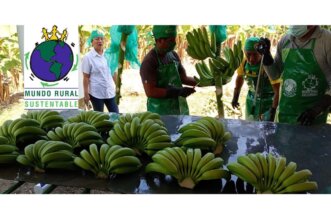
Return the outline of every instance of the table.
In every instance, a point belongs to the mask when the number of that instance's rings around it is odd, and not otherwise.
[[[299,170],[307,168],[311,170],[313,174],[310,180],[318,182],[319,190],[312,193],[331,193],[331,172],[328,167],[331,167],[331,125],[327,124],[309,127],[268,122],[259,122],[229,119],[221,119],[227,129],[231,132],[233,136],[227,143],[224,151],[221,156],[224,161],[224,165],[231,162],[235,162],[237,157],[244,154],[260,152],[267,153],[271,153],[278,156],[281,155],[287,157],[287,162],[292,161],[296,162]],[[0,167],[0,178],[4,179],[30,182],[35,183],[40,182],[62,186],[68,186],[109,191],[116,193],[143,194],[202,194],[229,193],[224,191],[225,181],[217,180],[199,183],[194,190],[185,189],[179,187],[176,180],[166,176],[151,174],[146,176],[143,169],[139,172],[127,175],[117,176],[109,180],[97,179],[91,174],[83,171],[48,171],[45,174],[35,173],[27,168],[17,165],[14,166]],[[172,140],[177,139],[180,135],[176,132],[181,125],[198,120],[201,117],[193,116],[161,116],[171,135]],[[236,179],[233,175],[232,180]]]

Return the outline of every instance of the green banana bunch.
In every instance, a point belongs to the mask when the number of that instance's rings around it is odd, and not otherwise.
[[[215,85],[214,75],[214,71],[210,68],[208,67],[204,61],[201,61],[201,63],[196,63],[195,66],[196,70],[199,75],[199,78],[198,78],[194,76],[194,78],[199,85],[200,87],[211,86]]]
[[[254,186],[257,193],[270,193],[275,194],[290,193],[294,193],[308,191],[317,190],[318,187],[316,182],[307,180],[312,175],[311,171],[307,169],[301,170],[296,172],[297,165],[293,162],[291,162],[286,165],[286,157],[279,157],[277,158],[270,154],[266,156],[260,153],[255,154],[250,154],[237,157],[237,162],[231,163],[227,165],[227,168],[234,174],[241,179]]]
[[[95,127],[86,123],[82,122],[78,123],[72,123],[66,124],[62,127],[57,127],[54,131],[52,130],[47,133],[48,138],[51,140],[57,141],[61,141],[65,142],[69,144],[74,148],[81,147],[87,147],[91,144],[95,144],[100,145],[104,143],[101,136],[97,131]]]
[[[64,142],[58,141],[52,141],[40,140],[32,144],[29,145],[24,148],[24,154],[17,156],[17,162],[23,165],[31,167],[37,172],[41,172],[41,173],[45,172],[45,169],[64,169],[71,170],[75,168],[73,161],[75,157],[73,150],[72,146]]]
[[[4,122],[0,129],[0,136],[2,136],[8,139],[8,144],[18,146],[16,147],[23,148],[27,145],[33,143],[38,140],[43,139],[47,139],[46,135],[48,134],[40,127],[40,126],[39,122],[33,119],[24,118],[20,118],[13,121],[12,120],[8,120]]]
[[[230,132],[226,131],[224,125],[220,121],[215,118],[207,117],[203,117],[203,118],[194,122],[184,125],[177,131],[182,134],[180,136],[176,141],[176,144],[185,148],[199,148],[202,150],[211,151],[215,154],[221,154],[224,148],[225,142],[229,140],[232,136]]]
[[[112,128],[113,127],[113,123],[109,120],[110,118],[111,117],[107,114],[102,112],[92,111],[83,111],[79,114],[75,116],[71,117],[67,119],[67,123],[78,123],[82,122],[86,123],[95,127],[99,133],[104,133],[104,132],[108,133]]]
[[[33,119],[39,122],[40,126],[43,130],[48,131],[56,128],[57,127],[62,127],[64,122],[64,118],[58,113],[60,112],[49,110],[42,110],[38,111],[32,110],[34,111],[28,111],[27,114],[22,114],[20,118]]]
[[[122,126],[124,126],[127,122],[131,123],[134,117],[138,117],[139,118],[141,123],[148,119],[150,119],[159,124],[160,125],[165,127],[165,125],[161,119],[160,115],[156,113],[151,113],[153,112],[145,111],[147,112],[137,113],[132,113],[134,114],[129,113],[122,115],[121,115],[116,123],[118,123]]]
[[[115,124],[113,130],[109,131],[109,136],[106,142],[110,145],[119,145],[127,147],[133,148],[135,152],[139,155],[144,152],[151,156],[157,151],[167,147],[172,147],[171,139],[165,126],[163,122],[159,119],[159,115],[154,113],[144,113],[142,114],[128,114],[120,116],[119,120]]]
[[[8,140],[4,137],[0,136],[0,164],[2,164],[15,163],[16,161],[17,156],[19,155],[17,147],[13,145],[9,145],[8,142]]]
[[[186,36],[188,44],[187,51],[188,55],[195,59],[199,60],[203,60],[209,57],[212,58],[216,57],[216,40],[215,33],[211,34],[211,39],[209,42],[208,34],[206,29],[203,25],[201,28],[195,29],[192,31],[187,33]]]
[[[139,159],[133,155],[136,153],[130,148],[122,147],[118,145],[110,146],[106,144],[102,144],[99,150],[96,144],[91,144],[89,147],[89,152],[85,149],[80,152],[80,156],[74,159],[74,163],[79,167],[85,170],[91,171],[95,174],[97,178],[108,178],[110,174],[124,174],[134,172],[138,170],[142,165]]]
[[[214,154],[209,152],[202,157],[200,149],[194,149],[190,148],[185,152],[182,148],[176,147],[171,148],[167,148],[159,151],[152,156],[153,162],[148,164],[145,169],[145,173],[153,172],[157,172],[161,173],[165,175],[170,175],[174,177],[178,180],[179,186],[190,189],[193,189],[197,183],[203,180],[212,180],[216,179],[227,178],[230,176],[228,172],[222,168],[223,164],[223,160],[219,157],[215,158]]]
[[[223,74],[227,75],[227,77],[231,77],[238,68],[242,62],[244,57],[244,54],[242,48],[242,42],[239,40],[235,45],[234,43],[233,49],[229,48],[230,47],[225,47],[223,51],[223,54],[227,63],[228,63],[228,72],[223,71]],[[219,58],[219,62],[223,60]],[[225,64],[226,65],[224,61],[223,64]],[[214,64],[216,64],[215,61]]]

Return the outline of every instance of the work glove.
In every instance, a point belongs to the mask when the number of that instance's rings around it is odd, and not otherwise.
[[[264,56],[263,61],[263,65],[264,65],[268,66],[273,64],[274,61],[271,54],[270,49],[271,44],[269,39],[267,38],[263,38],[261,37],[259,42],[256,47],[257,52]]]
[[[186,87],[179,88],[175,87],[170,87],[168,88],[167,89],[167,93],[166,97],[170,98],[174,98],[179,96],[186,97],[190,95],[195,92],[196,92],[194,88]]]
[[[317,116],[318,116],[328,109],[331,105],[331,96],[329,95],[324,95],[318,103],[313,107],[305,111],[298,117],[297,121],[300,122],[301,125],[308,125],[306,126],[312,125],[312,124]]]
[[[233,109],[238,108],[240,104],[239,103],[238,101],[240,93],[239,89],[235,88],[234,90],[232,102],[231,102]]]

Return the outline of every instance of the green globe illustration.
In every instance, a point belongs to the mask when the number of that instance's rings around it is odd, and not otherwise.
[[[55,40],[50,40],[42,43],[37,46],[32,52],[30,59],[30,63],[31,69],[35,76],[43,81],[52,82],[58,81],[62,79],[69,73],[71,68],[73,64],[73,53],[69,45],[63,41]]]

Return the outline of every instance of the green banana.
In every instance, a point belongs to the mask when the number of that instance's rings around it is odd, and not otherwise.
[[[9,153],[7,154],[0,154],[0,164],[4,164],[15,163],[18,155],[18,153],[13,153],[9,154]]]
[[[25,155],[18,155],[16,159],[17,162],[25,166],[31,166],[32,168],[33,164]]]
[[[160,164],[164,166],[164,168],[168,169],[168,170],[172,175],[176,175],[179,170],[178,169],[178,164],[177,162],[173,162],[173,160],[168,158],[168,157],[163,155],[162,153],[158,152],[152,156],[153,161]]]
[[[278,193],[291,193],[307,191],[317,190],[318,188],[318,186],[316,182],[302,182],[304,183],[299,183],[291,185],[287,187],[283,190]]]
[[[109,145],[105,144],[102,144],[100,148],[100,154],[99,152],[100,157],[99,158],[102,165],[106,164],[105,163],[105,161],[106,155],[107,153],[110,148]]]
[[[15,151],[18,151],[18,148],[16,146],[5,144],[0,144],[0,154],[6,154],[11,153]]]
[[[95,160],[99,167],[101,166],[101,164],[99,152],[98,148],[96,144],[91,144],[89,147],[89,151],[93,158]]]
[[[46,164],[50,162],[59,161],[68,161],[73,160],[73,156],[72,152],[65,150],[59,150],[61,151],[57,151],[50,153],[48,153],[41,157],[41,162],[44,164]]]
[[[258,185],[257,184],[257,179],[253,172],[251,172],[248,168],[238,163],[235,162],[228,164],[227,167],[229,170],[243,180],[249,183],[254,186]]]
[[[137,157],[133,156],[123,156],[116,158],[110,162],[109,167],[110,172],[112,172],[113,169],[118,169],[116,168],[128,166],[140,167],[142,166],[140,161]]]
[[[198,178],[199,182],[201,180],[212,180],[224,178],[228,178],[229,176],[229,175],[228,171],[221,169],[212,169],[202,173],[200,177]]]
[[[87,160],[80,158],[82,157],[77,157],[74,159],[74,163],[79,167],[83,169],[88,170],[94,173],[95,174],[96,174],[96,170],[94,168],[94,166],[93,166],[86,161]]]
[[[206,137],[199,137],[197,138],[193,138],[186,140],[183,142],[183,146],[191,148],[196,148],[200,146],[205,147],[211,148],[215,148],[216,144],[216,143],[212,138]]]
[[[237,158],[237,162],[246,167],[258,178],[263,176],[263,172],[260,172],[259,169],[251,159],[247,156],[242,155]]]

